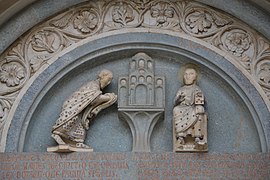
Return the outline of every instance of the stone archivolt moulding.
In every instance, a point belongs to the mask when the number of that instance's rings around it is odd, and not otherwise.
[[[16,108],[13,106],[14,102],[20,98],[19,94],[26,84],[30,83],[50,64],[66,51],[68,47],[78,46],[80,41],[94,35],[116,30],[146,29],[152,30],[159,29],[168,31],[195,38],[199,40],[208,43],[210,47],[219,49],[235,61],[239,69],[245,74],[249,74],[255,87],[257,88],[269,109],[270,109],[270,45],[269,41],[247,26],[231,16],[196,2],[159,0],[134,0],[130,1],[108,0],[87,2],[66,11],[33,28],[27,33],[11,45],[0,57],[0,125],[1,151],[4,150],[3,143],[3,128],[8,129],[6,122],[10,122]]]

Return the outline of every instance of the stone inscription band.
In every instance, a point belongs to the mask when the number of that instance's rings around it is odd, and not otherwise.
[[[211,179],[268,179],[270,176],[270,153],[258,154],[213,154],[209,153],[199,154],[157,153],[96,153],[78,153],[66,154],[44,153],[32,153],[0,154],[0,179],[180,179],[185,178],[198,179],[202,178]]]

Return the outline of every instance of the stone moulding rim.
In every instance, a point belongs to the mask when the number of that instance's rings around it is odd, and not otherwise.
[[[135,29],[125,29],[112,31],[89,37],[77,43],[76,43],[62,51],[58,56],[53,58],[49,61],[36,72],[30,79],[21,90],[12,107],[3,131],[1,142],[1,147],[0,151],[3,152],[5,151],[5,147],[6,145],[8,132],[17,108],[24,95],[34,82],[39,76],[44,71],[58,59],[64,55],[81,46],[87,43],[100,39],[111,36],[118,35],[133,33],[149,33],[167,35],[174,37],[181,38],[192,42],[200,45],[204,47],[208,50],[210,50],[217,54],[221,56],[229,62],[239,70],[250,82],[253,85],[264,101],[264,102],[270,112],[270,104],[268,99],[264,92],[259,85],[245,69],[237,63],[235,59],[228,53],[221,50],[213,46],[209,46],[209,43],[203,41],[199,39],[189,36],[177,32],[173,32],[169,30],[152,29],[144,28],[139,28]],[[168,45],[161,42],[162,45]]]

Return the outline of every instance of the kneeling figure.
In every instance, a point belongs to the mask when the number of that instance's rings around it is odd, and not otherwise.
[[[94,151],[91,147],[83,143],[86,137],[86,132],[89,128],[89,122],[102,110],[112,105],[117,100],[117,96],[113,93],[109,93],[103,94],[101,90],[107,86],[112,81],[113,75],[111,71],[107,70],[102,70],[99,74],[97,79],[89,82],[84,85],[78,90],[71,95],[64,103],[60,115],[52,129],[52,136],[59,145],[60,146],[46,148],[48,152],[61,152],[84,151]]]

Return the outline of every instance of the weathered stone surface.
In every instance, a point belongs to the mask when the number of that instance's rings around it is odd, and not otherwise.
[[[11,153],[2,153],[0,156],[0,179],[119,179],[123,180],[144,179],[218,179],[270,179],[270,153],[249,154],[218,154],[206,153],[202,154],[156,153],[82,153],[62,154],[40,153],[19,153],[15,154]]]

